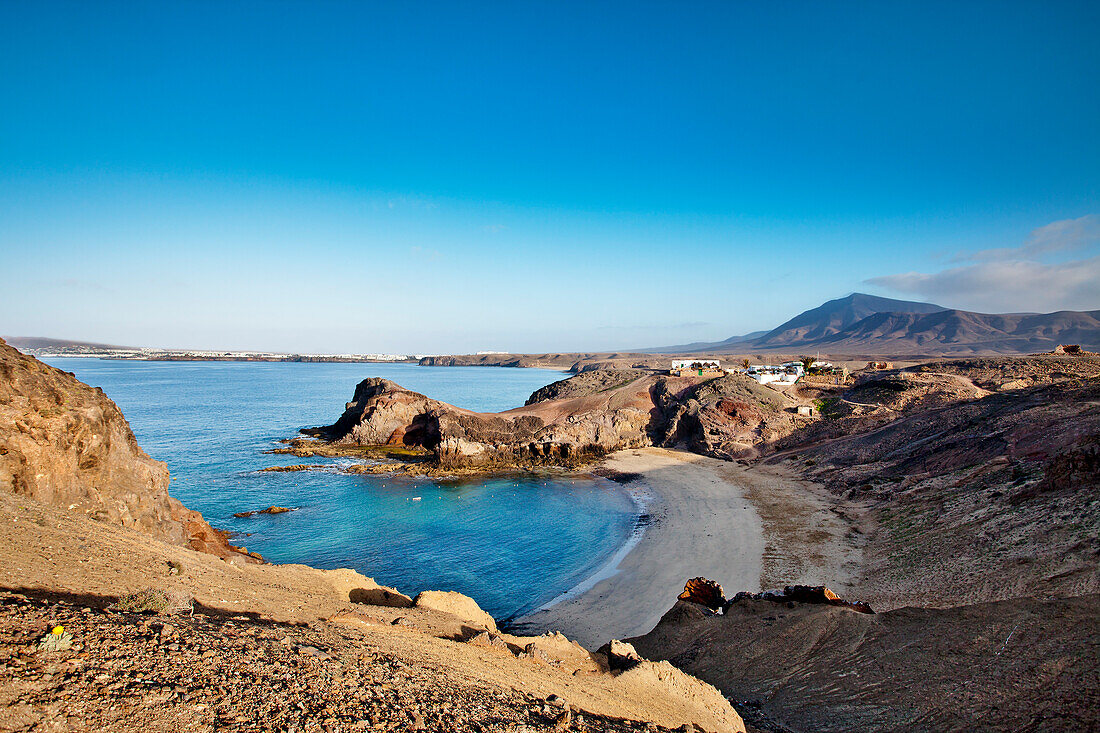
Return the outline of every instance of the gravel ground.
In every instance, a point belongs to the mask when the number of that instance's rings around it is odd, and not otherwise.
[[[359,639],[350,638],[323,624],[287,625],[199,614],[154,615],[129,613],[4,593],[0,595],[0,731],[296,731],[511,731],[663,731],[654,724],[612,720],[573,710],[555,697],[544,700],[508,689],[462,682],[430,666],[411,666]],[[57,624],[73,637],[70,650],[42,651],[38,643]]]

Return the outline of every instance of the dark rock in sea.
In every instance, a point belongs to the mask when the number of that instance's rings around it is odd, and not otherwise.
[[[237,518],[245,518],[260,514],[270,514],[268,515],[280,514],[294,511],[297,509],[277,506],[271,506],[265,509],[235,513],[232,515]]]

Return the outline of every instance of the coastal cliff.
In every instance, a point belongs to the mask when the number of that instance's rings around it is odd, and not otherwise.
[[[645,386],[628,395],[621,394],[606,400],[590,397],[492,414],[473,413],[405,389],[388,380],[372,377],[360,383],[342,415],[333,425],[308,431],[340,446],[388,445],[424,448],[432,452],[442,467],[511,464],[549,460],[567,462],[624,448],[647,444],[652,402]]]
[[[169,474],[165,463],[151,459],[139,446],[119,408],[98,389],[84,384],[71,375],[23,354],[0,340],[0,489],[71,510],[101,521],[135,529],[163,541],[242,561],[257,561],[231,547],[223,534],[212,528],[199,513],[188,509],[168,494]]]
[[[361,381],[341,417],[332,425],[302,431],[323,439],[333,447],[396,446],[427,449],[442,468],[523,465],[534,463],[574,464],[627,448],[684,445],[700,453],[725,458],[755,456],[764,443],[791,432],[799,424],[788,410],[793,403],[786,396],[739,374],[712,379],[668,376],[629,370],[587,372],[536,391],[525,406],[500,413],[475,413],[435,400],[378,377]]]

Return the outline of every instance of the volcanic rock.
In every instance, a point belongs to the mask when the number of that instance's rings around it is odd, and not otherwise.
[[[702,577],[696,577],[687,581],[684,591],[677,597],[681,600],[685,600],[705,606],[716,611],[725,601],[722,587],[717,583]]]
[[[120,409],[98,389],[82,383],[73,375],[45,364],[10,347],[0,340],[0,489],[72,510],[106,522],[133,528],[171,544],[188,546],[200,551],[257,562],[228,545],[225,535],[210,527],[198,512],[189,510],[168,494],[169,475],[165,463],[151,459],[139,446]]]

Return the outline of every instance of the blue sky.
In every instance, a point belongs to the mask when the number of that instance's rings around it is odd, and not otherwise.
[[[37,3],[0,3],[0,332],[161,346],[323,351],[528,351],[626,348],[709,339],[770,327],[827,299],[858,290],[984,311],[1043,311],[1100,307],[1100,3],[366,3]]]

